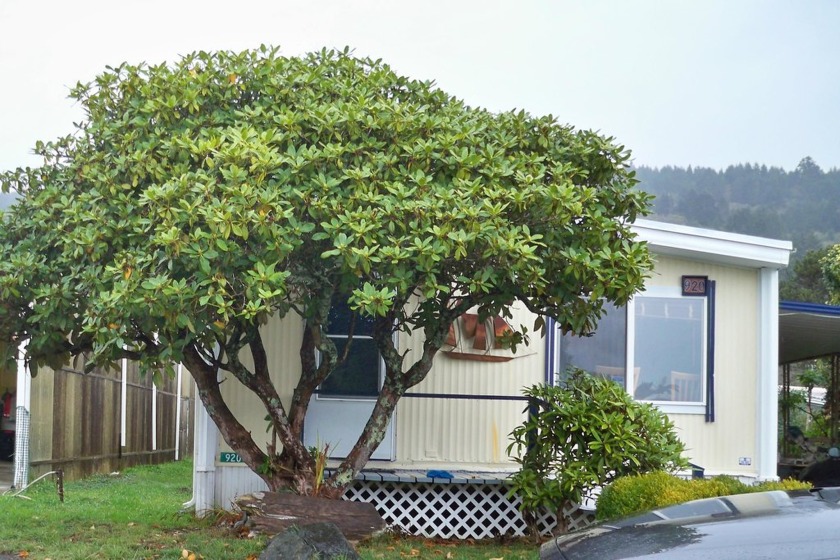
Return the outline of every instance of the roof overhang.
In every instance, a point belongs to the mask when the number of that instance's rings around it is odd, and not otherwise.
[[[779,307],[779,363],[784,364],[840,354],[840,307],[829,305],[782,301]]]
[[[720,264],[756,268],[768,268],[779,269],[787,266],[793,247],[790,241],[779,240],[660,222],[648,220],[636,220],[632,226],[633,231],[638,235],[638,239],[646,242],[652,253],[698,260]]]

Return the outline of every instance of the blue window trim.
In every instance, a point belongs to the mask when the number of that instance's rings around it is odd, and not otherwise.
[[[706,363],[707,369],[706,373],[707,377],[706,390],[706,407],[705,420],[708,424],[715,422],[715,408],[714,393],[715,369],[714,365],[715,349],[715,307],[716,281],[709,280],[707,286],[707,292],[706,296],[707,300],[707,352]]]
[[[544,382],[547,385],[554,385],[554,376],[556,368],[556,321],[548,316],[546,323],[546,338],[547,350],[545,359]]]

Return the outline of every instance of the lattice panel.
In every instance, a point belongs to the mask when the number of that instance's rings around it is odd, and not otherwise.
[[[595,515],[593,511],[583,509],[579,504],[569,504],[563,508],[563,513],[566,517],[568,521],[568,529],[572,530],[586,527],[595,521]],[[547,526],[547,530],[543,530],[542,534],[549,534],[556,525],[556,517],[552,515],[551,526]]]
[[[519,497],[508,498],[506,486],[495,484],[451,484],[384,482],[358,480],[345,493],[344,500],[371,502],[389,526],[417,536],[463,539],[470,538],[481,539],[494,537],[499,535],[522,536],[527,533],[527,525],[518,508],[520,501]],[[571,515],[570,528],[584,527],[593,521],[591,513],[576,507]],[[556,519],[552,512],[543,512],[536,521],[541,534],[548,535],[556,526]]]

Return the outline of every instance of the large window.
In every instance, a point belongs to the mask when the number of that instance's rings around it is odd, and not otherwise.
[[[558,366],[561,373],[571,365],[620,382],[635,399],[663,404],[698,405],[698,412],[702,412],[705,399],[707,370],[706,357],[708,325],[708,300],[704,297],[682,297],[677,289],[653,288],[636,297],[626,308],[608,307],[606,316],[600,321],[596,332],[591,337],[560,336]]]
[[[650,401],[700,404],[704,402],[706,330],[706,298],[698,297],[664,296],[642,295],[634,299],[634,360],[636,371],[632,393],[636,399]]]
[[[325,397],[376,397],[379,392],[382,365],[379,353],[372,338],[373,330],[373,320],[355,313],[345,304],[334,304],[330,310],[327,336],[332,339],[337,349],[339,360],[344,356],[348,343],[351,345],[346,357],[320,386],[320,396]]]

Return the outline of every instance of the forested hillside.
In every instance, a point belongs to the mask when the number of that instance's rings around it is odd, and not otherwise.
[[[669,166],[658,169],[638,167],[639,188],[655,195],[653,219],[657,220],[793,241],[796,251],[794,260],[811,250],[840,242],[840,170],[823,171],[810,157],[805,157],[793,171],[761,165],[742,164],[731,166],[722,171],[706,168],[682,168]]]

